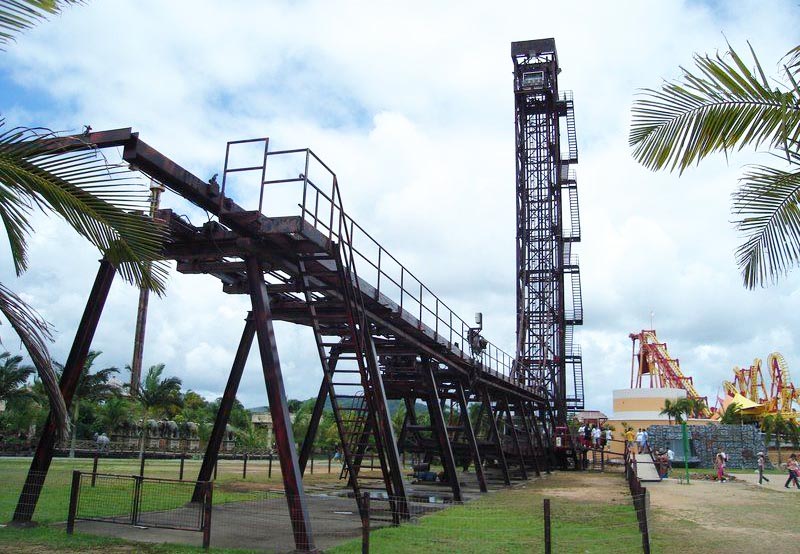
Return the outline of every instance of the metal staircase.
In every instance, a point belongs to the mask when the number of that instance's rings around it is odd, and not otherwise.
[[[573,98],[572,91],[563,91],[560,96],[560,101],[564,103],[566,108],[567,139],[568,145],[568,156],[562,156],[562,163],[569,164],[573,164],[578,162],[578,158],[577,137],[575,119]]]
[[[392,513],[401,518],[407,513],[406,496],[398,455],[389,417],[386,398],[370,326],[368,322],[354,262],[352,245],[346,221],[339,224],[338,243],[330,240],[330,253],[298,254],[298,265],[301,289],[308,309],[332,409],[340,437],[344,464],[341,477],[349,480],[357,502],[361,503],[361,481],[368,479],[381,479],[393,505]],[[364,461],[379,459],[381,477],[361,474]],[[341,296],[335,301],[320,291],[341,290]],[[338,195],[338,187],[334,186],[334,191]]]

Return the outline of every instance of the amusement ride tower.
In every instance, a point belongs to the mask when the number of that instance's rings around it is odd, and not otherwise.
[[[512,42],[514,78],[516,141],[517,273],[517,339],[515,376],[523,384],[537,388],[549,399],[554,425],[566,426],[569,411],[583,409],[583,385],[580,347],[573,343],[573,327],[583,323],[580,277],[577,258],[572,252],[572,244],[581,240],[576,177],[573,166],[578,160],[573,102],[571,92],[558,92],[558,76],[560,72],[554,38]]]

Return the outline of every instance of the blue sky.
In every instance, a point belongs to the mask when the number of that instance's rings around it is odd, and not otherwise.
[[[692,54],[724,50],[726,38],[743,54],[750,39],[767,71],[776,74],[779,57],[797,43],[798,9],[792,2],[632,2],[604,3],[462,2],[456,11],[448,2],[307,2],[303,3],[116,1],[82,5],[22,36],[0,56],[0,111],[11,125],[34,125],[62,129],[134,127],[144,140],[203,178],[219,172],[227,140],[269,135],[275,147],[312,147],[338,174],[347,211],[464,317],[483,310],[487,338],[511,351],[514,340],[514,160],[510,41],[555,36],[561,66],[560,87],[574,91],[580,156],[578,171],[583,238],[580,248],[586,325],[575,336],[583,346],[588,407],[610,411],[611,390],[629,385],[630,333],[649,326],[650,312],[655,312],[655,327],[703,393],[713,397],[733,367],[781,350],[791,367],[800,367],[798,275],[794,273],[773,288],[744,291],[732,256],[738,239],[731,223],[729,197],[745,164],[767,160],[751,152],[712,158],[681,176],[648,172],[632,161],[627,144],[630,107],[637,88],[657,86],[691,64]],[[152,302],[144,363],[162,362],[188,386],[212,398],[222,392],[248,302],[222,294],[215,279],[173,274],[166,297]],[[53,356],[64,359],[95,270],[97,254],[54,219],[38,217],[28,273],[13,284],[58,330]],[[118,282],[114,287],[94,347],[105,352],[98,364],[123,366],[130,362],[136,291]],[[278,336],[289,396],[306,398],[315,394],[321,375],[309,330],[280,324]],[[251,355],[240,396],[245,405],[264,405],[263,381]],[[167,194],[164,203],[198,222],[205,215]],[[0,280],[13,282],[5,241],[0,241]],[[5,347],[13,351],[19,346],[4,324],[0,332]]]

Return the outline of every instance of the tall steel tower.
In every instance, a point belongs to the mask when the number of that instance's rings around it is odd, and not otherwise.
[[[578,258],[572,254],[572,244],[581,240],[576,177],[572,167],[578,160],[572,92],[558,93],[558,76],[560,72],[554,38],[513,42],[511,52],[514,65],[516,144],[517,268],[517,326],[516,377],[524,384],[538,388],[550,398],[555,425],[566,425],[569,410],[583,409],[583,384],[580,346],[573,344],[573,325],[582,325],[583,315]]]

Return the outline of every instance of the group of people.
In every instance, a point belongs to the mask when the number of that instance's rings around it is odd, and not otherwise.
[[[667,478],[671,470],[674,459],[674,452],[668,447],[665,449],[656,450],[654,454],[654,458],[660,477]]]
[[[613,434],[610,428],[601,429],[598,425],[581,424],[581,425],[578,429],[578,438],[584,448],[603,448],[613,440]]]
[[[650,453],[649,440],[649,436],[647,430],[642,427],[635,432],[633,428],[629,428],[625,434],[625,439],[630,450],[636,448],[637,453]]]

